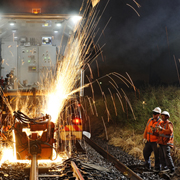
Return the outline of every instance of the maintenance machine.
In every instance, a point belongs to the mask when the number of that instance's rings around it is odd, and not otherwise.
[[[31,4],[28,0],[23,4],[19,2],[8,4],[8,8],[5,8],[5,13],[1,14],[0,23],[0,73],[1,77],[0,82],[1,90],[0,113],[0,141],[4,144],[11,144],[12,140],[12,131],[14,131],[16,145],[15,143],[17,159],[22,160],[32,160],[31,167],[31,180],[37,179],[36,172],[36,160],[41,159],[52,159],[52,153],[56,143],[56,150],[63,152],[72,141],[82,140],[82,111],[80,101],[80,96],[83,96],[83,91],[68,99],[63,110],[59,115],[58,121],[56,124],[51,121],[51,114],[41,114],[40,110],[43,105],[42,97],[47,95],[46,83],[46,78],[52,74],[56,74],[56,68],[58,64],[63,60],[67,43],[70,36],[74,35],[74,38],[78,38],[76,35],[76,24],[80,17],[72,11],[66,15],[60,0],[58,5],[56,1],[50,3],[45,0],[42,5],[35,1],[31,0]],[[84,77],[82,69],[79,72],[80,81],[79,86],[83,86]],[[73,5],[79,10],[83,1],[79,1]],[[92,0],[92,7],[96,6],[99,0]],[[23,113],[23,107],[26,107],[27,114]],[[58,13],[52,14],[53,10],[58,10]],[[25,105],[27,98],[29,103]],[[40,86],[43,81],[44,87]],[[68,5],[66,0],[64,5]]]
[[[69,143],[68,142],[82,139],[82,120],[79,100],[79,95],[76,95],[66,102],[67,107],[65,107],[63,113],[59,114],[59,119],[56,125],[51,119],[51,114],[41,114],[39,105],[43,106],[43,96],[46,96],[47,89],[45,88],[46,78],[52,74],[56,74],[56,67],[59,62],[63,60],[66,45],[70,36],[75,33],[76,20],[77,14],[76,16],[68,14],[54,14],[47,12],[48,8],[44,6],[45,5],[49,6],[45,0],[43,5],[46,10],[45,12],[39,3],[37,7],[32,7],[32,3],[25,3],[26,7],[22,7],[20,11],[25,10],[26,12],[13,13],[15,12],[1,14],[0,23],[0,73],[1,77],[0,84],[1,88],[0,115],[0,141],[4,146],[13,145],[12,131],[14,130],[16,154],[18,160],[31,160],[31,168],[30,179],[33,180],[37,179],[37,160],[42,159],[52,159],[54,147],[58,151],[64,151]],[[28,114],[23,113],[23,107],[26,107],[26,111]],[[29,104],[25,106],[24,102],[28,99]],[[78,76],[83,77],[82,71],[80,71]],[[44,86],[39,86],[43,80]],[[80,1],[78,9],[80,9],[82,1],[81,3]],[[13,10],[13,6],[7,9]],[[19,105],[17,110],[17,100]],[[17,2],[13,5],[17,6]],[[53,5],[57,8],[57,4]],[[22,100],[22,104],[18,102]]]

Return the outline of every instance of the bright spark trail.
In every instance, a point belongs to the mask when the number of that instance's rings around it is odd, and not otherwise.
[[[22,99],[20,95],[17,96],[15,109],[13,110],[8,102],[5,102],[11,111],[11,115],[15,111],[20,109],[22,112],[31,116],[37,116],[37,114],[42,113],[51,115],[52,122],[56,123],[58,122],[58,118],[61,113],[66,105],[68,99],[72,98],[73,95],[76,99],[75,93],[76,95],[81,89],[90,85],[88,84],[80,88],[80,82],[81,72],[87,64],[93,60],[86,56],[93,45],[94,48],[93,39],[95,36],[95,30],[97,26],[97,17],[98,19],[96,8],[90,8],[90,2],[86,6],[83,16],[76,25],[73,32],[70,37],[67,44],[64,54],[64,58],[61,60],[57,59],[57,65],[51,70],[47,69],[46,73],[42,77],[42,81],[39,85],[39,88],[46,91],[46,96],[43,96],[38,104],[40,106],[36,106],[36,113],[32,112],[33,108],[31,99],[27,97]],[[4,149],[3,153],[3,157],[1,163],[7,160],[14,162],[16,161],[16,157],[15,159],[9,156],[4,152],[11,152],[13,148],[7,148],[9,149]],[[100,50],[93,56],[96,57],[100,54]],[[14,137],[13,144],[17,143],[16,142]],[[57,57],[61,57],[58,54]],[[88,16],[87,18],[84,16]],[[7,47],[10,48],[11,46]]]
[[[101,88],[98,80],[91,81],[93,77],[92,72],[90,65],[101,53],[101,48],[98,50],[96,50],[96,44],[94,44],[94,39],[97,34],[96,29],[102,13],[99,17],[96,7],[90,9],[90,4],[88,4],[81,19],[75,27],[74,30],[69,39],[65,50],[63,59],[57,59],[57,65],[53,68],[51,70],[47,69],[45,73],[43,74],[41,83],[39,81],[39,89],[47,93],[37,100],[39,101],[34,108],[33,106],[32,99],[28,98],[23,98],[19,95],[17,96],[15,109],[12,110],[12,108],[5,98],[3,98],[12,115],[14,110],[16,111],[20,109],[24,113],[32,117],[40,116],[41,113],[50,115],[52,119],[51,120],[56,124],[58,124],[58,119],[61,114],[68,103],[68,100],[72,98],[76,99],[78,93],[84,88],[90,86],[94,94],[92,83],[97,82],[101,90],[103,96],[105,100],[105,108],[107,112],[108,121],[109,121],[110,113],[107,106],[107,102],[106,97],[104,93]],[[112,73],[98,79],[100,79],[107,77],[111,79],[110,83],[114,88],[118,92],[116,93],[124,111],[124,108],[121,99],[122,98],[118,90],[118,86],[110,75],[112,75],[120,79],[124,82],[126,81],[133,86],[131,79],[129,81],[117,73]],[[81,87],[80,85],[81,71],[89,69],[92,78],[88,78],[89,83]],[[92,106],[89,98],[91,110],[95,109],[95,113],[98,117],[98,115],[95,104],[94,95],[93,93]],[[116,115],[117,115],[117,111],[113,96],[110,89],[108,89],[111,95]],[[10,161],[15,159],[9,158],[9,156],[4,154],[3,162],[8,159]],[[123,93],[130,107],[131,107],[130,103],[128,99],[123,90],[122,91]],[[60,49],[59,51],[56,57],[60,58]],[[92,50],[92,46],[94,49],[94,54],[91,54]],[[12,143],[15,144],[15,137]],[[36,109],[36,112],[33,112],[33,109]],[[102,119],[104,121],[103,116]],[[11,46],[7,47],[10,48]]]

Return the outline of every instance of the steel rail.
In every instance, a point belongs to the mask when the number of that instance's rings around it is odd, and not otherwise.
[[[48,170],[49,169],[45,168],[47,171],[47,172],[44,172],[41,174],[38,173],[39,168],[38,168],[37,164],[38,164],[37,162],[36,155],[33,155],[33,157],[31,161],[30,174],[30,180],[38,180],[38,178],[61,178],[62,176],[62,174],[57,174],[51,175],[53,174],[46,174],[48,173]],[[80,171],[79,172],[79,168],[76,165],[74,161],[71,161],[71,168],[73,173],[73,177],[76,177],[77,180],[84,180],[84,179]]]
[[[106,151],[99,146],[91,140],[85,136],[82,137],[84,137],[86,142],[100,154],[106,159],[111,162],[114,163],[114,166],[127,177],[131,179],[129,180],[144,180],[140,177],[134,172],[125,165],[117,160],[116,158],[111,155]]]
[[[84,180],[84,179],[78,168],[74,162],[72,161],[71,160],[71,165],[75,174],[78,178],[80,180]]]
[[[30,180],[38,180],[38,166],[37,159],[36,155],[33,155],[31,161],[30,176]]]

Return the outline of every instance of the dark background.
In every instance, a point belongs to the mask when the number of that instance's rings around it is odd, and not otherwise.
[[[136,84],[151,84],[155,85],[164,84],[179,84],[177,70],[180,70],[180,50],[180,1],[176,0],[139,0],[135,1],[141,6],[139,9],[134,0],[110,0],[99,23],[99,32],[102,32],[107,22],[111,18],[110,22],[103,33],[99,42],[100,46],[106,45],[103,48],[104,62],[102,62],[101,57],[99,61],[100,71],[100,77],[110,72],[115,71],[124,75],[126,71],[128,73]],[[5,0],[0,0],[0,13],[24,13],[31,12],[31,8],[36,7],[41,7],[43,13],[50,13],[54,14],[58,13],[65,14],[69,14],[77,13],[81,6],[82,0]],[[102,12],[108,0],[102,0],[98,6],[98,9]],[[132,8],[127,5],[127,4],[131,5],[139,13],[140,18]],[[177,65],[177,69],[173,56],[174,55]]]
[[[139,9],[133,0],[114,0],[110,1],[104,14],[100,26],[104,25],[111,16],[112,18],[105,32],[101,42],[106,43],[104,50],[103,49],[107,67],[112,71],[116,71],[123,74],[127,71],[132,79],[139,84],[149,83],[154,85],[163,84],[173,84],[178,83],[178,77],[177,72],[180,68],[179,62],[180,54],[179,47],[180,49],[180,1],[160,0],[140,0],[136,1],[142,6]],[[140,18],[133,9],[125,4],[129,4],[137,10],[140,16]],[[177,70],[173,56],[175,56],[177,65]]]

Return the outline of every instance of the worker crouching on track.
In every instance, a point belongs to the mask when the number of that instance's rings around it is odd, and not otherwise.
[[[163,170],[166,171],[170,171],[170,173],[174,173],[175,169],[174,165],[170,152],[170,148],[174,147],[173,146],[173,124],[168,120],[170,117],[170,116],[169,112],[165,111],[164,110],[161,114],[162,120],[163,120],[159,126],[158,125],[159,136],[157,142],[159,144],[160,148],[160,159],[162,166]]]
[[[144,137],[143,141],[145,144],[145,146],[143,150],[143,154],[145,161],[145,167],[149,169],[151,169],[151,163],[150,158],[152,151],[154,152],[155,160],[155,171],[160,171],[160,163],[159,152],[159,148],[157,146],[158,134],[159,133],[155,134],[154,133],[162,121],[159,117],[161,113],[161,109],[158,107],[156,107],[153,111],[153,117],[148,120],[144,133]]]

